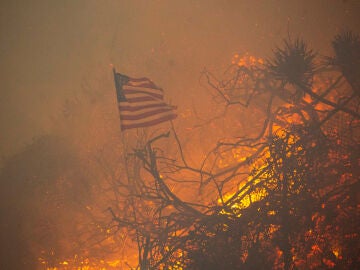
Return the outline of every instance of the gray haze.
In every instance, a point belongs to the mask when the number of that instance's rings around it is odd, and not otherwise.
[[[288,29],[293,36],[300,35],[315,49],[324,53],[330,52],[329,43],[334,35],[343,29],[351,29],[359,34],[360,16],[360,1],[324,0],[320,1],[300,0],[295,1],[283,0],[241,1],[232,0],[214,1],[177,1],[83,0],[62,0],[58,1],[40,0],[2,0],[0,6],[0,73],[2,83],[0,101],[0,152],[4,157],[18,151],[35,136],[52,132],[54,128],[53,118],[59,113],[65,100],[80,96],[85,84],[114,97],[113,118],[117,115],[110,63],[114,65],[119,71],[134,76],[148,76],[164,88],[168,99],[179,106],[180,113],[194,105],[201,111],[204,106],[201,100],[204,91],[198,81],[201,70],[205,67],[217,72],[223,70],[231,61],[232,56],[237,52],[248,52],[258,56],[265,57],[271,55],[271,48],[280,43],[287,35]],[[88,118],[92,114],[89,107]]]

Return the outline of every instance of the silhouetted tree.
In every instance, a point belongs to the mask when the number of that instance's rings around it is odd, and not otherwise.
[[[64,257],[72,256],[81,241],[81,235],[77,228],[82,225],[80,221],[88,222],[83,207],[91,200],[91,192],[90,183],[81,168],[81,163],[68,141],[59,137],[50,135],[37,138],[22,151],[6,160],[0,172],[0,191],[1,203],[0,214],[1,218],[0,229],[1,246],[0,259],[0,269],[38,269],[40,257],[50,267],[55,267]]]
[[[138,246],[139,269],[354,269],[359,266],[358,204],[359,174],[359,109],[360,101],[358,93],[359,63],[359,37],[351,32],[337,35],[333,42],[335,56],[321,59],[300,39],[285,41],[283,47],[275,48],[273,57],[266,62],[252,59],[249,64],[237,63],[230,67],[224,80],[217,80],[210,72],[204,72],[203,76],[228,107],[235,105],[261,109],[264,115],[257,117],[262,124],[258,134],[251,137],[229,139],[218,141],[217,146],[207,155],[200,168],[189,165],[177,134],[173,128],[172,136],[179,149],[177,156],[169,156],[160,144],[171,134],[162,134],[145,142],[126,157],[128,172],[128,182],[117,188],[119,194],[125,195],[125,200],[113,205],[110,212],[114,226],[127,229]],[[218,166],[224,156],[230,156],[231,162]],[[199,195],[190,201],[184,192]],[[175,191],[180,185],[183,189],[182,194]]]

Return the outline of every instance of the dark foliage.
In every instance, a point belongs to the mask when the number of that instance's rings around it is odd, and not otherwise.
[[[314,59],[316,55],[312,50],[309,50],[305,42],[300,39],[296,39],[295,41],[287,40],[284,41],[284,47],[282,48],[279,47],[274,50],[274,55],[273,59],[269,60],[267,65],[272,75],[277,79],[285,83],[289,83],[293,85],[301,84],[307,86],[311,85],[314,72],[315,68]]]
[[[350,31],[344,32],[335,36],[333,42],[332,40],[332,45],[335,52],[335,57],[330,59],[330,63],[334,65],[339,67],[344,76],[353,86],[359,95],[360,91],[360,40],[359,36]]]
[[[139,248],[139,269],[344,269],[355,269],[359,264],[358,206],[359,200],[356,191],[359,187],[359,97],[353,94],[354,84],[342,84],[347,78],[346,72],[339,76],[337,69],[326,68],[316,69],[316,54],[309,50],[304,42],[298,39],[293,42],[285,40],[284,47],[275,49],[273,59],[263,66],[236,67],[228,83],[212,81],[213,76],[207,75],[208,82],[225,100],[227,105],[234,105],[225,98],[224,87],[236,81],[238,89],[242,89],[241,82],[251,86],[254,95],[246,96],[245,104],[249,104],[259,98],[264,106],[263,126],[257,136],[227,141],[219,141],[215,149],[208,155],[218,156],[240,150],[250,154],[219,171],[206,168],[206,159],[200,169],[188,165],[176,134],[180,155],[179,162],[166,157],[154,144],[170,134],[164,134],[150,140],[134,152],[134,160],[142,161],[143,167],[132,165],[139,172],[131,176],[133,182],[127,187],[130,191],[124,213],[113,214],[113,222],[132,231]],[[170,186],[173,180],[185,184],[180,173],[190,171],[195,174],[193,182],[200,186],[199,192],[213,184],[211,193],[217,195],[217,200],[192,203],[182,200]],[[343,66],[354,66],[354,61],[343,52],[344,48],[356,51],[358,39],[347,33],[336,36],[333,44],[336,52],[336,61]],[[293,89],[301,93],[295,103],[291,93]],[[246,80],[239,79],[239,73],[246,71]],[[248,176],[239,182],[239,174]],[[142,177],[140,171],[146,172],[147,177]],[[317,75],[317,86],[312,84]],[[127,210],[132,209],[133,215]]]

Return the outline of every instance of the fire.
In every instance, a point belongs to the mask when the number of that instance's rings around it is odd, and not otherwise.
[[[57,263],[51,262],[52,266],[49,261],[44,260],[43,258],[39,258],[39,262],[40,262],[42,266],[39,270],[98,270],[111,270],[129,268],[129,265],[136,265],[137,260],[135,255],[130,256],[132,257],[120,256],[124,258],[122,260],[118,259],[110,259],[112,258],[104,259],[97,259],[89,257],[81,258],[77,254],[71,259],[61,261]]]
[[[227,210],[223,209],[220,213],[224,215],[228,215],[232,212],[236,217],[241,217],[241,211],[248,208],[254,203],[259,202],[268,196],[268,191],[263,187],[253,187],[261,181],[252,176],[248,176],[245,180],[234,186],[231,191],[227,192],[215,200],[219,206],[226,206],[229,201],[234,201],[231,205],[231,211]],[[49,266],[49,262],[43,259],[39,259],[45,270],[65,270],[69,269],[84,270],[107,270],[118,269],[129,265],[124,261],[136,261],[136,254],[131,257],[122,256],[123,260],[111,258],[102,258],[100,261],[93,258],[84,258],[81,260],[63,260],[55,266]],[[246,151],[243,147],[232,147],[226,151],[219,153],[216,162],[217,169],[225,169],[242,162],[247,161],[248,157],[252,154],[251,150]],[[240,67],[253,68],[264,64],[264,60],[246,53],[243,55],[237,54],[233,55],[232,64]],[[290,148],[295,145],[299,138],[294,135],[289,135],[286,129],[279,124],[273,124],[272,129],[272,134],[282,139],[287,138],[287,143],[286,148]],[[248,164],[249,169],[252,165],[258,172],[267,167],[266,160],[272,157],[270,151],[267,147],[260,155],[262,157]],[[305,112],[304,115],[296,114],[283,116],[284,123],[291,125],[302,124],[311,118]],[[323,252],[323,247],[319,244],[314,244],[310,246],[310,250],[308,257],[314,257]],[[332,247],[332,252],[336,259],[341,260],[341,247]],[[302,146],[297,146],[293,151],[286,152],[284,158],[290,158],[294,152],[300,152],[304,150]],[[280,262],[280,258],[284,255],[282,250],[276,245],[276,259]],[[323,221],[325,217],[316,212],[312,217],[312,221],[318,220]],[[323,263],[328,267],[332,267],[336,264],[330,259],[323,259]],[[270,224],[269,233],[273,234],[279,229],[278,225]],[[180,262],[176,262],[171,269],[184,270]],[[276,217],[279,211],[270,210],[266,214],[271,217]],[[294,262],[300,266],[304,263],[294,255],[292,258]],[[325,110],[329,107],[319,103],[315,108],[319,110]],[[310,103],[315,102],[310,96],[304,95],[304,101]],[[188,111],[181,114],[182,118],[189,118],[192,112]],[[310,229],[307,234],[308,238],[313,237],[314,231]],[[110,235],[113,230],[106,228],[101,230]],[[180,258],[184,256],[181,250],[174,255]],[[289,104],[283,107],[290,110],[294,104]],[[264,173],[263,178],[271,179],[273,177]],[[323,211],[326,205],[323,202],[320,207]],[[86,206],[87,210],[91,210],[91,206]],[[109,238],[109,242],[114,243],[113,239]],[[171,186],[171,192],[176,186]],[[243,80],[248,79],[245,74]],[[161,266],[159,269],[168,269]],[[289,183],[290,188],[294,183]],[[164,250],[169,251],[168,246]],[[159,177],[163,178],[162,173]],[[252,182],[252,185],[247,185]]]
[[[114,267],[116,267],[120,265],[121,263],[121,261],[119,260],[115,260],[113,261],[109,261],[107,262],[109,266]]]
[[[258,58],[251,55],[247,52],[245,54],[241,55],[238,53],[234,54],[234,55],[231,62],[232,64],[237,65],[240,67],[242,66],[249,67],[254,66],[259,64],[262,65],[264,64],[264,60],[262,58]]]
[[[230,200],[234,199],[234,195],[235,196],[242,199],[232,204],[231,209],[237,211],[242,210],[249,207],[252,203],[259,201],[264,198],[267,194],[267,192],[264,188],[262,189],[256,189],[252,191],[249,194],[249,188],[243,188],[246,186],[247,182],[243,182],[243,183],[239,185],[237,191],[233,192],[227,193],[220,198],[217,201],[219,205],[224,205]],[[276,212],[271,211],[270,210],[269,215],[272,215]],[[221,214],[226,214],[226,210],[222,210]],[[250,176],[247,181],[251,181],[252,179]],[[241,190],[243,190],[241,192],[237,192]],[[241,215],[240,213],[239,216]]]

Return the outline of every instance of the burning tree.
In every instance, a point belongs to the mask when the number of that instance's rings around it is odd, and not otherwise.
[[[171,135],[178,147],[177,154],[168,154],[160,145],[171,136],[168,132],[145,141],[125,157],[127,166],[127,182],[117,185],[116,192],[122,198],[108,209],[112,219],[112,233],[126,229],[137,244],[138,256],[138,269],[338,269],[355,269],[359,264],[358,222],[359,218],[359,125],[360,115],[359,110],[360,37],[350,32],[337,35],[333,40],[334,56],[321,58],[300,39],[284,41],[283,46],[274,50],[273,58],[266,61],[247,55],[243,57],[235,56],[233,64],[220,80],[206,70],[202,75],[228,110],[237,105],[259,110],[263,113],[257,119],[262,123],[259,132],[252,137],[241,137],[219,140],[216,145],[205,157],[200,167],[191,166],[173,127]]]
[[[40,228],[39,234],[44,235],[45,242],[38,241],[38,250],[52,248],[40,256],[48,269],[58,268],[114,269],[127,266],[133,269],[356,269],[359,264],[358,222],[359,218],[359,119],[360,40],[358,35],[346,31],[333,39],[334,57],[318,57],[302,39],[285,40],[282,46],[274,50],[273,57],[267,60],[248,55],[235,55],[232,63],[220,80],[205,69],[201,78],[210,89],[218,106],[229,112],[240,108],[249,112],[246,116],[252,124],[251,136],[240,135],[216,141],[198,166],[191,159],[198,154],[197,145],[187,149],[173,126],[170,132],[148,137],[146,133],[137,132],[136,146],[130,151],[124,151],[125,147],[109,143],[109,131],[102,134],[110,150],[91,159],[86,147],[84,157],[64,158],[65,164],[45,157],[51,166],[59,169],[43,176],[56,179],[45,185],[36,177],[38,184],[24,200],[13,206],[7,204],[2,213],[7,215],[19,205],[27,212],[26,204],[39,194],[43,194],[43,205],[54,207],[35,206],[50,212],[57,209],[51,216],[55,225],[59,213],[70,224],[74,217],[68,214],[69,203],[60,208],[51,196],[73,197],[87,199],[77,204],[86,209],[85,216],[79,214],[80,223],[69,231],[77,245],[60,255],[61,245],[53,252],[57,239],[49,237],[55,230]],[[9,222],[3,222],[2,239],[6,241],[22,232],[21,228],[11,227]],[[67,188],[73,181],[79,185],[82,178],[104,179],[95,185],[92,181],[87,187]],[[0,176],[16,187],[9,162]],[[101,170],[84,175],[84,161]],[[128,253],[137,253],[137,262],[125,254],[124,247],[130,242],[126,239],[131,239]],[[31,155],[22,158],[24,164],[33,159],[35,151],[30,151]],[[93,196],[79,196],[78,190],[88,190]],[[9,198],[15,194],[7,192],[4,184],[3,197]],[[115,260],[115,256],[129,257],[127,262]],[[42,167],[27,173],[41,175]],[[224,115],[206,121],[213,124]],[[34,225],[38,223],[38,216],[33,215]],[[229,121],[235,122],[242,116],[238,115]],[[45,145],[57,145],[57,139]],[[19,246],[26,254],[27,246]],[[12,262],[16,264],[17,259],[14,255]],[[128,153],[119,158],[122,151]],[[82,171],[79,175],[75,167]]]

